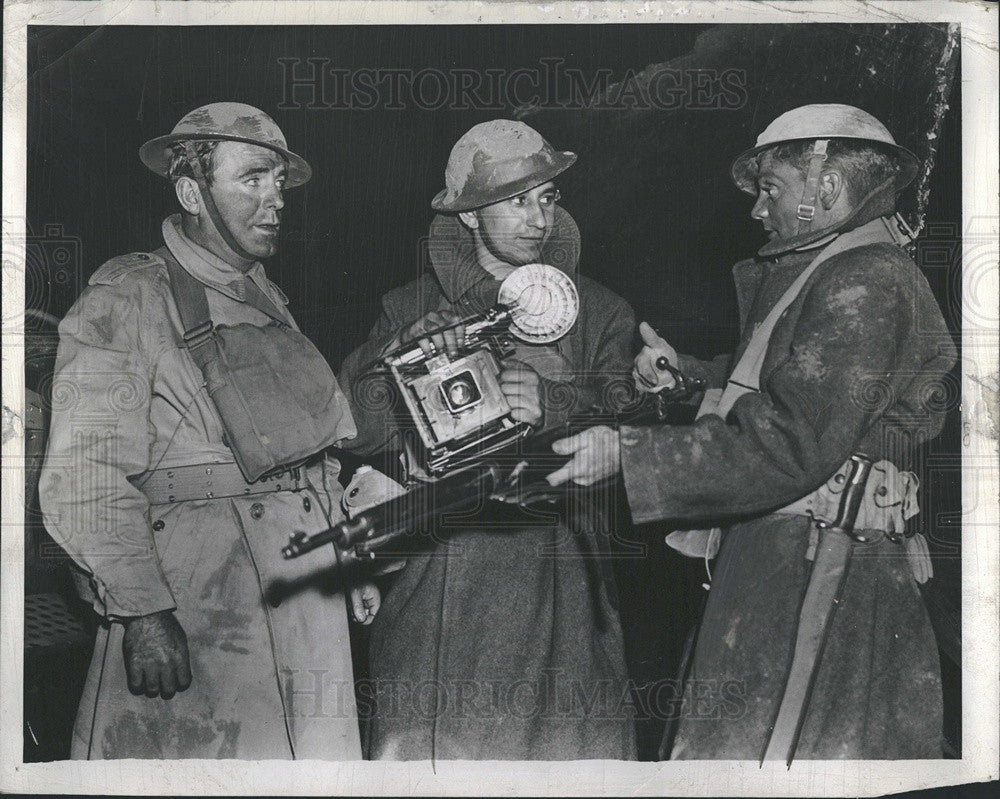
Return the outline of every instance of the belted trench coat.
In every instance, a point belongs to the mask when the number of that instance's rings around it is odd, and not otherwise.
[[[279,550],[292,530],[316,532],[341,519],[338,461],[327,458],[305,469],[300,490],[152,505],[127,478],[150,470],[201,464],[233,464],[220,420],[181,337],[183,328],[170,291],[163,250],[116,257],[100,268],[62,322],[54,380],[52,426],[39,492],[47,529],[74,559],[88,583],[89,597],[102,619],[72,742],[73,758],[361,759],[345,600],[331,580],[332,551],[329,547],[292,562],[283,561]],[[123,618],[172,609],[187,634],[193,678],[190,688],[168,700],[131,695],[127,687],[122,650]],[[266,324],[269,318],[244,300],[249,279],[287,316],[286,299],[257,263],[245,276],[183,236],[176,215],[163,222],[165,243],[180,265],[205,285],[213,322]]]

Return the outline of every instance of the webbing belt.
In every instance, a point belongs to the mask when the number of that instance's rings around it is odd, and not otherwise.
[[[276,475],[264,477],[253,483],[248,483],[235,462],[224,462],[189,465],[152,470],[128,478],[147,498],[151,506],[170,504],[195,500],[214,499],[301,490],[306,484],[299,467],[293,468]]]

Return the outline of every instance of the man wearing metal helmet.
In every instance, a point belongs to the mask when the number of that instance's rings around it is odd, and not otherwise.
[[[640,327],[646,345],[635,360],[634,377],[642,390],[654,391],[674,381],[661,359],[708,383],[697,421],[691,426],[595,428],[553,446],[576,457],[549,480],[590,482],[621,468],[635,521],[671,519],[719,528],[673,532],[667,542],[689,556],[718,558],[686,685],[689,712],[682,715],[672,744],[665,738],[663,757],[740,759],[843,758],[920,758],[941,756],[941,690],[936,642],[916,584],[929,578],[926,544],[920,535],[907,537],[903,522],[917,512],[916,477],[904,471],[918,446],[939,433],[945,411],[936,399],[955,360],[955,348],[927,282],[901,247],[900,220],[891,219],[898,194],[916,175],[917,162],[872,115],[848,105],[811,105],[780,116],[732,166],[738,187],[757,197],[752,212],[770,236],[756,257],[734,267],[743,332],[735,356],[706,363],[678,354],[646,324]]]
[[[430,549],[412,555],[390,590],[371,630],[370,669],[376,691],[369,756],[382,759],[530,759],[635,758],[635,744],[616,595],[606,557],[608,515],[583,500],[558,523],[491,501],[477,520],[447,531]],[[473,126],[454,146],[446,169],[446,187],[431,202],[436,211],[427,246],[432,269],[382,298],[383,311],[366,344],[346,358],[340,377],[358,419],[357,449],[366,453],[399,446],[395,418],[406,410],[371,402],[370,367],[387,348],[418,339],[422,347],[452,350],[463,342],[462,328],[426,335],[429,331],[494,305],[501,280],[521,265],[543,262],[559,268],[575,281],[582,306],[573,330],[553,344],[519,344],[516,354],[504,363],[499,382],[516,418],[541,430],[554,429],[574,413],[614,402],[614,380],[628,379],[634,315],[625,301],[577,272],[580,236],[572,217],[560,207],[554,180],[577,159],[573,153],[557,151],[533,129],[520,122],[498,120]]]
[[[72,743],[73,758],[361,758],[344,596],[327,583],[330,559],[321,555],[293,569],[278,553],[290,530],[322,530],[341,518],[339,464],[320,451],[355,432],[349,408],[327,363],[296,327],[279,288],[267,279],[260,261],[276,253],[285,190],[309,180],[309,164],[289,150],[278,126],[259,109],[236,103],[215,103],[189,112],[167,136],[148,141],[139,152],[144,164],[171,183],[181,210],[163,221],[163,247],[113,258],[98,269],[62,323],[55,375],[56,402],[40,494],[47,529],[78,564],[84,588],[102,620]],[[362,618],[375,611],[369,588],[352,596]]]

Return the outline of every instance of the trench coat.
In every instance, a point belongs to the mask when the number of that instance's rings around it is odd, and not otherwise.
[[[54,380],[52,427],[39,491],[46,527],[80,567],[91,600],[102,621],[75,726],[72,758],[122,758],[361,759],[345,600],[331,580],[332,551],[312,553],[299,561],[284,562],[278,552],[292,530],[315,532],[342,518],[337,460],[325,458],[307,467],[301,490],[213,499],[202,498],[153,506],[127,478],[151,470],[198,464],[232,464],[235,458],[224,442],[221,422],[181,337],[183,329],[168,283],[163,250],[116,257],[99,268],[62,323]],[[187,635],[193,683],[168,701],[129,693],[122,654],[123,618],[172,609]],[[213,322],[264,324],[269,318],[245,301],[244,275],[184,237],[176,215],[163,222],[164,240],[177,261],[205,286]],[[246,275],[284,314],[287,300],[257,263]]]
[[[607,559],[611,494],[581,497],[551,514],[533,515],[490,501],[475,519],[440,532],[433,545],[410,556],[372,625],[370,649],[371,701],[375,707],[367,749],[372,759],[635,759],[633,714],[614,584]],[[614,407],[615,395],[629,375],[634,316],[626,301],[576,272],[580,234],[567,212],[559,210],[542,259],[574,276],[582,303],[578,322],[557,347],[523,348],[515,356],[534,364],[542,376],[546,428],[558,427],[573,414],[600,405]],[[484,308],[493,278],[475,262],[471,236],[455,217],[440,216],[433,222],[427,246],[434,271],[382,297],[383,312],[366,343],[347,358],[340,373],[341,384],[351,400],[360,433],[349,445],[368,453],[388,446],[406,410],[378,399],[392,396],[366,383],[366,369],[401,328],[432,310],[454,309],[463,314]]]
[[[665,739],[662,758],[760,759],[777,712],[792,654],[799,609],[809,576],[810,519],[773,512],[816,489],[855,451],[910,468],[919,446],[939,433],[953,387],[947,374],[955,362],[956,350],[925,278],[901,249],[887,242],[847,249],[819,266],[773,332],[761,372],[761,390],[738,398],[726,420],[708,414],[689,426],[622,429],[621,450],[625,484],[635,521],[672,520],[681,528],[722,524],[724,532],[687,679],[672,753]],[[854,547],[842,598],[835,612],[796,755],[800,758],[940,758],[942,709],[938,655],[932,629],[902,546],[884,540]],[[820,250],[795,251],[770,261],[750,259],[734,267],[742,330],[737,356],[745,348],[755,327]],[[720,389],[730,366],[728,356],[706,363],[682,355],[680,368]]]

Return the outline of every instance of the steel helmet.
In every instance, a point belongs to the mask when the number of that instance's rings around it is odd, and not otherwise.
[[[554,178],[574,163],[577,157],[573,152],[557,152],[536,130],[521,122],[501,119],[478,124],[461,137],[452,149],[445,172],[446,187],[433,198],[431,205],[435,210],[451,213],[475,210],[521,194]]]
[[[889,131],[878,119],[857,107],[841,104],[812,104],[793,109],[777,117],[759,136],[755,146],[741,153],[734,161],[731,168],[732,179],[739,188],[751,195],[755,194],[756,156],[772,146],[795,141],[823,141],[822,153],[830,139],[851,139],[881,143],[891,149],[899,159],[901,168],[895,180],[894,191],[901,191],[916,177],[919,161],[910,150],[898,145]]]
[[[143,163],[156,174],[166,177],[173,154],[172,145],[182,141],[226,140],[254,144],[268,148],[282,155],[288,161],[288,172],[285,184],[286,188],[302,185],[310,179],[312,171],[308,163],[300,156],[289,150],[283,133],[270,116],[253,106],[231,102],[220,102],[202,106],[189,112],[175,126],[171,133],[148,141],[139,149],[139,156]]]

